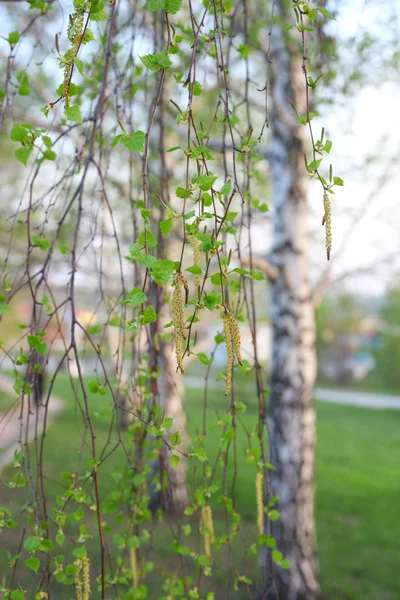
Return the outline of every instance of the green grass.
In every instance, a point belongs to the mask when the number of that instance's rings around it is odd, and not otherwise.
[[[399,466],[400,452],[400,412],[385,410],[380,411],[318,403],[318,432],[316,506],[316,516],[322,587],[326,600],[400,600],[399,542],[400,536],[400,522],[397,509],[400,493]],[[76,465],[82,424],[82,419],[66,379],[60,376],[53,392],[65,400],[65,409],[49,429],[46,439],[47,454],[45,460],[46,484],[49,500],[61,492],[59,471],[73,471]],[[251,539],[255,539],[254,467],[248,465],[244,458],[244,449],[248,443],[242,429],[238,429],[237,445],[238,465],[238,477],[235,489],[236,506],[243,518],[241,528]],[[160,529],[154,540],[156,571],[149,580],[151,600],[157,600],[160,588],[157,576],[163,564],[173,565],[177,555],[168,552],[171,536],[168,526]],[[209,395],[207,450],[212,458],[217,454],[221,430],[215,423],[215,410],[224,415],[227,400],[221,392],[214,392]],[[90,401],[99,449],[106,445],[110,415],[107,409],[109,398],[91,394]],[[189,434],[193,442],[198,430],[202,428],[203,412],[202,391],[189,389],[186,394],[186,405]],[[112,473],[123,464],[124,454],[119,447],[99,469],[101,495],[105,497],[113,484]],[[223,598],[227,575],[225,549],[216,555],[213,570],[213,578],[208,578],[208,588],[218,590],[216,597]],[[251,430],[256,420],[256,407],[248,390],[240,386],[237,391],[237,399],[248,403],[248,410],[243,416],[243,423]],[[24,500],[24,491],[0,487],[0,505],[15,507]],[[6,530],[2,535],[2,543],[15,551],[18,541],[14,530]],[[222,508],[215,505],[216,530],[222,531],[224,526]],[[249,555],[249,573],[255,577],[258,572],[257,557]],[[0,574],[7,572],[4,552],[0,550]],[[243,548],[234,546],[234,551],[240,564]],[[70,598],[62,587],[56,598]],[[87,437],[88,447],[84,455],[84,462],[90,459],[89,441]],[[113,447],[117,437],[113,432],[108,449]],[[236,598],[247,598],[244,590],[237,592]],[[90,545],[90,550],[97,551],[97,544],[94,540]]]

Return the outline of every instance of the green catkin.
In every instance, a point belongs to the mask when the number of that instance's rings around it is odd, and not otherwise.
[[[224,333],[228,358],[227,363],[227,367],[226,384],[225,395],[228,395],[231,389],[233,373],[234,354],[237,360],[240,365],[243,365],[243,361],[241,355],[240,345],[241,345],[240,329],[234,316],[230,311],[226,311],[224,318]]]
[[[226,317],[229,321],[229,325],[231,332],[232,341],[233,347],[237,360],[240,365],[243,365],[243,360],[242,360],[240,348],[241,342],[240,330],[237,322],[234,316],[231,312],[228,312]]]
[[[203,526],[204,546],[205,554],[211,559],[212,556],[211,551],[211,545],[214,541],[215,538],[214,533],[213,519],[211,507],[207,505],[202,507],[202,512],[201,510]]]
[[[331,218],[331,203],[330,198],[327,192],[325,192],[323,197],[324,211],[324,215],[322,223],[325,227],[325,244],[327,252],[327,257],[329,261],[330,257],[332,246],[332,241]]]
[[[182,374],[184,373],[184,368],[182,360],[183,352],[184,328],[184,309],[183,288],[186,292],[187,281],[182,275],[178,275],[175,281],[175,285],[172,297],[172,318],[174,330],[177,365]]]
[[[230,322],[227,315],[225,315],[224,322],[224,331],[225,341],[227,352],[227,367],[226,382],[225,395],[228,395],[231,389],[232,382],[233,364],[233,360],[234,354]]]
[[[189,243],[193,250],[194,266],[200,267],[200,242],[195,236],[191,235],[189,237]],[[195,283],[195,295],[196,303],[198,303],[200,299],[201,274],[195,274],[194,285]]]
[[[137,589],[139,584],[139,579],[137,561],[136,549],[133,547],[131,547],[130,552],[130,559],[132,575],[133,580],[134,588]]]
[[[68,38],[71,43],[71,46],[65,56],[67,63],[64,68],[64,76],[62,98],[67,98],[69,91],[70,79],[74,62],[73,59],[77,56],[82,39],[83,34],[85,13],[87,9],[90,9],[90,2],[87,2],[80,8],[75,11],[70,18],[70,23],[67,29],[67,34]]]
[[[87,556],[82,559],[83,560],[82,577],[82,584],[83,592],[82,596],[83,600],[89,600],[91,591],[90,584],[90,560]]]
[[[264,522],[263,499],[263,476],[262,472],[258,472],[256,476],[256,494],[257,516],[257,525],[260,537],[264,532]]]
[[[76,561],[75,562],[76,567],[75,578],[75,587],[77,600],[83,600],[83,588],[81,578],[81,574],[83,567],[83,559],[81,558]]]

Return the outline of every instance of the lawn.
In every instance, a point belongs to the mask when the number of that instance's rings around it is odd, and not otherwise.
[[[397,568],[399,557],[400,522],[397,508],[400,495],[400,480],[398,476],[398,466],[400,458],[400,412],[385,410],[380,411],[317,403],[318,430],[316,515],[322,587],[326,600],[398,600],[400,596],[400,572]],[[75,470],[78,454],[82,419],[66,379],[61,376],[56,383],[54,393],[65,400],[65,409],[52,424],[46,438],[46,460],[47,493],[50,501],[62,490],[59,472]],[[242,516],[241,530],[254,539],[255,533],[254,467],[248,465],[243,454],[248,441],[242,430],[238,429],[237,443],[238,455],[238,478],[235,490],[236,507]],[[223,393],[215,392],[209,395],[208,420],[209,424],[205,447],[211,457],[216,456],[222,429],[213,423],[216,410],[222,416],[227,406]],[[109,398],[91,394],[90,401],[99,449],[106,443],[111,412],[108,408]],[[189,436],[194,440],[203,418],[202,392],[198,390],[186,390],[186,404]],[[123,449],[119,448],[99,468],[101,493],[105,495],[113,485],[112,474],[124,461]],[[223,591],[227,575],[225,551],[221,551],[214,557],[213,578],[208,578],[209,589],[218,589],[216,597],[225,598]],[[169,528],[163,527],[155,537],[154,546],[156,568],[160,558],[171,565],[177,556],[167,551],[171,540]],[[18,503],[24,501],[24,491],[1,486],[0,491],[0,504],[15,509]],[[245,426],[252,430],[256,417],[256,408],[246,387],[246,394],[239,387],[237,399],[248,403],[248,409],[242,416]],[[2,548],[9,546],[14,552],[17,541],[15,530],[6,530],[2,535]],[[149,580],[150,600],[157,600],[160,588],[157,576],[161,566]],[[222,508],[216,505],[214,510],[217,532],[224,527]],[[248,574],[257,577],[257,558],[249,556]],[[5,551],[0,549],[0,575],[7,572]],[[69,598],[62,587],[56,599]],[[243,589],[235,593],[236,598],[247,598]],[[107,449],[114,447],[116,436],[114,432]],[[91,551],[98,551],[94,541],[89,546]],[[233,553],[241,556],[242,549],[233,548]],[[88,461],[91,455],[87,450],[84,461]]]

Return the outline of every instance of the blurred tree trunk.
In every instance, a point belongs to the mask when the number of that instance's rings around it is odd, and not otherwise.
[[[170,459],[171,453],[165,444],[159,458],[161,471],[166,473],[168,484],[162,492],[160,500],[162,508],[170,514],[180,514],[188,506],[188,498],[186,476],[186,459],[177,451],[186,452],[187,438],[185,427],[186,421],[183,403],[183,387],[180,379],[176,374],[176,361],[173,343],[169,342],[163,344],[159,359],[160,363],[160,377],[158,383],[161,406],[165,413],[165,418],[173,418],[172,432],[179,431],[182,440],[180,445],[174,450],[174,454],[178,454],[181,460],[177,468],[171,467]]]
[[[277,547],[291,563],[290,570],[277,567],[274,575],[275,583],[271,585],[271,572],[266,573],[266,583],[263,597],[284,600],[313,600],[319,596],[318,570],[315,543],[314,502],[315,410],[313,400],[313,388],[316,374],[315,335],[314,314],[309,277],[310,266],[308,257],[307,198],[308,177],[304,164],[308,126],[298,125],[296,115],[291,105],[292,101],[301,115],[306,114],[305,80],[302,70],[302,54],[298,39],[294,40],[293,31],[285,32],[280,25],[291,24],[295,19],[290,2],[279,0],[276,7],[281,20],[274,28],[271,92],[272,96],[273,126],[270,162],[273,184],[274,228],[271,261],[277,269],[277,275],[272,282],[272,297],[271,312],[273,327],[272,365],[269,421],[271,461],[276,468],[270,479],[270,493],[279,495],[278,508],[281,517],[272,526],[272,533],[277,542]]]

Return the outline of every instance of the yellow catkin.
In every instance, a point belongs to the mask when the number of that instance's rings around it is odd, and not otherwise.
[[[234,316],[231,312],[227,312],[226,319],[228,320],[231,333],[233,347],[237,360],[240,365],[243,365],[243,361],[242,359],[240,350],[241,342],[240,330],[237,322]]]
[[[225,395],[228,395],[231,389],[232,382],[233,368],[233,362],[234,354],[230,322],[226,315],[224,319],[224,331],[225,341],[227,352],[227,367],[226,382]]]
[[[89,600],[91,591],[90,582],[90,559],[87,557],[83,557],[74,562],[76,566],[75,579],[75,584],[76,594],[77,600]]]
[[[329,195],[326,191],[323,197],[324,210],[323,225],[325,225],[325,240],[326,240],[325,244],[327,252],[327,257],[329,261],[332,247],[332,241],[331,218],[331,203]]]
[[[263,535],[264,531],[264,527],[263,492],[263,472],[258,472],[256,476],[256,494],[257,516],[257,524],[259,535]]]
[[[139,585],[139,579],[137,562],[136,549],[133,547],[131,547],[130,552],[130,560],[132,575],[133,580],[134,588],[137,589]]]
[[[184,309],[183,290],[185,287],[185,277],[178,275],[175,281],[175,286],[172,297],[172,318],[174,330],[177,365],[182,374],[184,373],[184,369],[182,359],[183,351],[184,329]]]
[[[195,236],[191,235],[189,238],[189,243],[193,250],[194,266],[200,267],[200,242]],[[199,302],[200,298],[201,274],[195,274],[194,285],[195,283],[195,296],[196,302]]]
[[[83,600],[83,588],[81,579],[81,575],[83,566],[83,559],[81,558],[76,560],[75,563],[76,567],[75,578],[75,587],[77,600]]]
[[[87,556],[83,558],[82,579],[82,594],[83,600],[89,600],[91,591],[90,582],[90,560]]]
[[[211,545],[214,541],[214,531],[213,522],[212,511],[210,506],[207,505],[202,507],[202,520],[203,526],[204,548],[205,554],[211,559],[212,556],[211,551]]]

